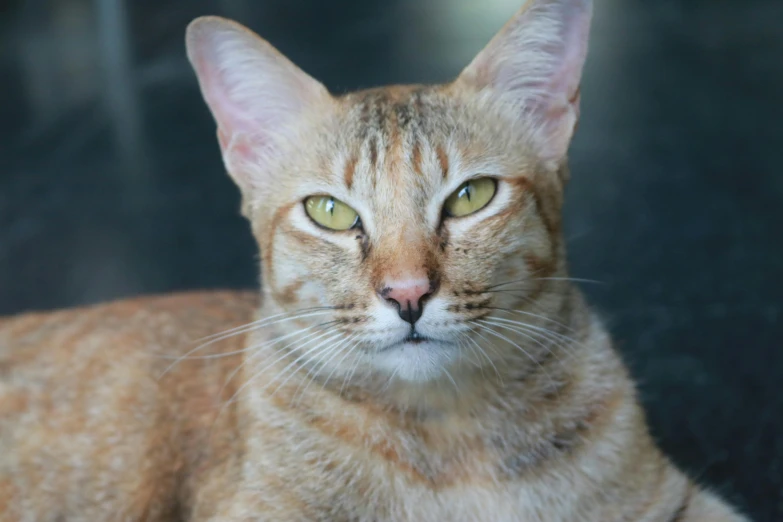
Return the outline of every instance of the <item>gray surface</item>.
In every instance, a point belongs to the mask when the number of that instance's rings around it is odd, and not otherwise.
[[[783,141],[783,3],[779,0],[598,0],[592,48],[583,89],[583,119],[572,150],[573,176],[567,199],[567,226],[573,275],[604,282],[585,286],[592,302],[605,316],[639,383],[656,437],[677,463],[745,508],[760,521],[783,521],[783,329],[782,320],[783,188],[778,150]],[[185,60],[182,38],[186,22],[200,14],[219,14],[236,18],[261,33],[304,68],[336,91],[386,83],[442,81],[456,74],[516,8],[516,2],[493,0],[407,0],[322,2],[315,0],[213,1],[21,0],[0,3],[0,313],[52,308],[137,294],[196,288],[254,286],[256,279],[255,250],[247,227],[238,214],[238,194],[221,167],[212,123]]]

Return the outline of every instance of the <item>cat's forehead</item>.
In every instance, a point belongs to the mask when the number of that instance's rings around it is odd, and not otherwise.
[[[454,129],[457,124],[453,112],[453,102],[436,86],[392,86],[353,92],[340,98],[342,109],[336,134],[337,142],[327,154],[332,155],[331,170],[332,180],[376,210],[396,208],[397,212],[407,208],[415,213],[422,211],[437,189],[446,182],[454,163],[455,152]]]
[[[345,109],[346,138],[357,140],[375,139],[390,145],[400,139],[414,135],[434,135],[447,133],[450,126],[449,110],[449,101],[438,86],[400,85],[358,91],[344,96],[341,100]]]
[[[436,220],[445,199],[469,179],[488,176],[497,178],[519,175],[531,172],[524,142],[504,118],[498,115],[496,103],[484,103],[483,98],[465,94],[453,85],[425,86],[411,85],[385,87],[349,93],[337,99],[338,111],[332,113],[318,129],[317,146],[304,150],[303,161],[314,158],[316,167],[306,169],[319,181],[299,189],[311,193],[328,193],[357,210],[366,222],[369,215],[385,222],[385,216],[393,216],[395,225],[405,221],[420,223]]]
[[[343,109],[337,138],[338,142],[333,151],[338,157],[339,173],[347,189],[363,192],[367,190],[414,190],[423,196],[429,188],[441,184],[454,166],[454,157],[463,156],[466,151],[455,149],[470,143],[469,139],[458,140],[456,136],[466,134],[457,130],[465,124],[456,113],[456,103],[437,86],[393,86],[354,92],[340,98]]]
[[[480,97],[464,95],[461,89],[448,85],[405,85],[384,87],[353,92],[339,98],[342,110],[336,134],[331,143],[332,149],[349,158],[349,163],[365,161],[367,167],[380,171],[399,168],[403,165],[414,174],[435,175],[424,163],[435,162],[440,174],[445,177],[461,164],[479,164],[485,161],[516,159],[510,156],[528,156],[523,133],[520,129],[519,123],[498,112],[499,105]]]

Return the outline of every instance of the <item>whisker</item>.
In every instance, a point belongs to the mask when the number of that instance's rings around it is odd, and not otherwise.
[[[496,288],[516,283],[525,282],[530,282],[531,277],[527,277],[527,278],[518,279],[495,284],[485,287],[484,291],[490,290]]]
[[[356,344],[345,350],[342,348],[347,344],[351,342],[358,334],[353,334],[345,339],[341,340],[333,350],[334,353],[322,361],[317,371],[313,373],[313,377],[308,381],[308,377],[311,375],[309,371],[303,382],[307,382],[307,384],[301,393],[297,401],[297,405],[309,387],[315,379],[315,374],[323,369],[338,355],[344,350],[343,356],[336,364],[323,383],[322,390],[324,390],[329,380],[350,351]],[[294,397],[298,396],[298,389]],[[317,367],[314,365],[313,370]]]
[[[325,344],[338,337],[343,334],[340,332],[327,331],[306,342],[301,348],[328,335],[327,339],[314,347],[307,350],[290,363],[273,378],[264,388],[265,389],[274,382],[282,375],[288,372],[288,370],[302,359]],[[234,394],[227,404],[234,402],[235,400],[247,386],[251,384],[254,380],[280,361],[286,358],[289,354],[285,351],[282,355],[259,371],[254,371],[253,376],[246,380]]]
[[[330,346],[327,352],[331,351],[335,352],[326,359],[320,361],[316,361],[312,364],[302,380],[293,396],[293,400],[296,400],[299,391],[303,384],[307,383],[302,393],[303,395],[304,393],[315,378],[315,374],[321,371],[331,359],[339,353],[341,346],[348,342],[353,338],[355,334],[352,334],[347,337],[338,340],[337,344]],[[312,380],[310,378],[312,374]]]
[[[497,367],[485,350],[480,344],[469,336],[465,334],[465,338],[475,346],[479,354],[483,356],[489,363],[495,372],[501,384],[503,384],[503,380],[501,375]],[[489,341],[477,332],[473,331],[475,333],[489,342]]]
[[[561,322],[546,316],[522,310],[508,308],[498,307],[489,307],[488,305],[487,309],[494,310],[501,312],[510,313],[516,313],[524,315],[545,321],[556,325],[569,331],[574,332],[573,328]]]
[[[474,366],[478,368],[482,371],[482,376],[484,368],[482,364],[478,360],[478,354],[474,346],[463,343],[464,339],[464,335],[455,340],[460,352],[470,350],[470,354],[476,359],[468,358],[469,362]]]
[[[336,332],[336,334],[328,338],[315,347],[302,354],[294,360],[264,387],[264,390],[274,382],[281,376],[288,372],[288,376],[271,392],[271,396],[275,395],[296,373],[298,369],[295,365],[303,359],[309,356],[313,359],[316,355],[320,356],[327,352],[333,347],[328,344],[337,339],[344,334],[341,332]]]
[[[532,287],[511,288],[492,289],[476,293],[477,295],[499,293],[507,293],[512,295],[517,294],[521,297],[529,297],[528,292],[536,289]],[[546,289],[537,291],[535,295],[541,296],[548,295],[566,295],[572,291],[572,288],[564,288],[562,289]]]
[[[385,385],[381,388],[380,392],[383,393],[387,391],[390,387],[400,367],[400,365],[398,364],[389,376]]]
[[[456,381],[455,381],[453,377],[448,370],[444,367],[443,370],[448,378],[455,388],[455,392],[456,391],[458,395],[461,395],[461,391],[458,386]]]
[[[566,281],[593,284],[606,284],[601,281],[583,278],[559,277],[541,277],[529,276],[529,277],[508,281],[487,286],[484,291],[486,291],[515,283],[536,281]]]
[[[345,353],[341,359],[336,363],[335,367],[326,379],[324,383],[323,388],[324,390],[329,380],[336,370],[342,363],[361,343],[360,334],[355,334],[350,338],[349,337],[348,342],[355,339],[355,341],[347,349]]]
[[[561,277],[535,277],[534,280],[543,281],[563,281],[583,283],[590,284],[595,284],[602,285],[607,283],[599,280],[590,279],[586,278]]]
[[[171,369],[181,362],[192,357],[194,353],[226,338],[253,330],[291,320],[299,319],[329,313],[326,311],[299,316],[289,317],[267,324],[255,326],[246,330],[237,331],[230,334],[225,334],[210,341],[202,344],[190,350],[183,355],[175,358],[173,362],[165,368],[159,377],[159,379],[166,375]]]
[[[243,327],[238,329],[232,329],[233,331],[229,333],[225,333],[216,337],[215,336],[209,341],[201,345],[201,347],[205,347],[226,338],[243,333],[257,330],[285,322],[310,317],[324,315],[330,313],[331,310],[325,310],[314,312],[312,310],[307,312],[299,312],[295,315],[279,318],[273,321],[268,321],[271,317],[266,319],[249,323]]]
[[[253,351],[258,348],[267,344],[266,342],[258,345],[251,346],[238,350],[215,354],[192,356],[187,359],[191,360],[214,359],[243,353]],[[296,331],[274,339],[281,340],[314,328],[337,323],[337,321],[329,321],[321,323],[304,328],[304,329]]]
[[[542,342],[542,340],[533,336],[535,335],[539,335],[545,340],[565,350],[568,355],[573,355],[573,351],[560,339],[548,337],[543,333],[539,331],[524,329],[518,326],[513,327],[503,323],[486,320],[488,323],[498,327],[518,333],[527,337],[546,349],[550,354],[555,355],[551,348]]]
[[[474,294],[478,296],[498,293],[515,297],[524,301],[527,305],[536,309],[542,309],[543,306],[539,298],[550,296],[566,297],[574,290],[570,288],[559,290],[545,290],[537,292],[535,300],[532,296],[532,293],[527,292],[529,289],[496,289]]]
[[[302,348],[326,335],[336,333],[330,330],[324,332],[318,331],[309,333],[302,339],[296,339],[281,349],[282,354],[273,361],[260,370],[255,372],[252,377],[248,378],[232,395],[229,399],[222,404],[215,418],[212,423],[212,427],[216,424],[218,420],[223,414],[227,407],[234,403],[241,393],[250,383],[269,369],[289,355],[285,350],[289,347],[302,342],[306,339],[311,338],[301,345]],[[269,342],[262,343],[256,347],[257,351],[245,360],[236,368],[232,372],[226,380],[217,396],[218,398],[222,396],[223,392],[234,377],[241,369],[245,365],[252,359],[267,352],[262,348],[270,344],[273,345],[281,339],[274,339]],[[294,333],[301,334],[307,330],[301,330]],[[210,427],[210,438],[213,429]]]
[[[478,321],[471,321],[475,324],[477,324],[491,334],[507,342],[518,349],[540,368],[547,376],[551,381],[551,377],[541,363],[522,347],[507,337],[497,332],[491,328],[485,325],[479,323],[484,320],[480,320]],[[521,333],[520,334],[537,343],[546,349],[549,349],[534,337]]]
[[[303,330],[299,330],[290,334],[251,347],[256,353],[248,357],[231,372],[225,382],[218,395],[219,397],[224,390],[237,374],[248,362],[264,353],[262,349],[268,346],[273,346],[283,340],[292,336],[300,335],[310,330],[321,326],[334,324],[338,321],[332,321],[309,327]],[[308,334],[304,338],[296,339],[280,349],[281,355],[267,367],[261,370],[262,372],[278,362],[288,356],[287,349],[297,343],[300,343],[319,334],[325,335],[328,331],[323,333],[319,330]],[[306,343],[302,346],[306,346]]]
[[[269,316],[220,332],[199,338],[194,342],[209,340],[222,335],[231,333],[232,332],[264,323],[273,319],[293,314],[306,313],[318,310],[330,310],[335,309],[338,307],[328,306],[320,306],[318,307],[310,307],[287,312],[283,312]]]
[[[481,319],[480,322],[508,330],[513,331],[520,334],[534,342],[538,345],[546,350],[551,354],[554,355],[550,348],[539,339],[533,337],[530,332],[521,331],[520,329],[515,329],[501,323],[497,323],[490,320],[485,319]]]
[[[547,335],[551,339],[567,343],[583,346],[581,342],[571,337],[540,326],[532,325],[519,321],[497,317],[491,317],[490,320],[503,322],[519,326],[527,330],[534,330],[539,332],[543,335]]]
[[[482,339],[487,343],[487,347],[491,348],[493,345],[492,341],[483,335],[480,331],[475,329],[476,328],[471,328],[471,331],[476,335]],[[493,367],[500,378],[500,374],[496,366],[492,363]],[[491,359],[487,353],[486,356],[491,363]],[[480,345],[476,340],[476,344],[480,347]],[[485,352],[487,350],[481,350]],[[502,377],[501,380],[502,383]]]
[[[348,374],[344,377],[343,382],[340,389],[340,396],[342,396],[344,388],[347,382],[350,382],[353,378],[353,376],[361,361],[361,357],[357,357],[352,368]],[[361,344],[362,340],[361,337],[358,342],[357,346]]]

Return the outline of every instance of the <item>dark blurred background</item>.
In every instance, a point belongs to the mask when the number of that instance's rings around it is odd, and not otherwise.
[[[584,80],[582,121],[572,149],[573,174],[567,201],[567,233],[573,275],[603,281],[583,288],[604,316],[637,380],[656,438],[679,465],[762,521],[783,521],[783,232],[783,158],[783,0],[597,0],[592,45]],[[135,294],[213,287],[253,287],[256,283],[255,248],[246,225],[238,213],[238,193],[222,169],[212,123],[185,57],[183,37],[186,24],[197,15],[218,14],[236,19],[254,29],[335,92],[389,83],[446,81],[458,73],[521,4],[523,0],[0,0],[0,314],[89,303]]]

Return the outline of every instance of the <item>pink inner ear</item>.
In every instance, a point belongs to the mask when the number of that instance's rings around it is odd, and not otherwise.
[[[236,133],[231,136],[224,132],[222,128],[218,128],[218,139],[222,153],[228,158],[229,154],[234,160],[238,160],[244,163],[252,162],[257,160],[259,156],[258,149],[263,148],[263,140],[256,134],[252,140],[249,133]]]
[[[224,57],[215,49],[208,49],[198,60],[196,68],[205,98],[218,124],[222,135],[221,146],[225,147],[233,135],[264,132],[267,121],[271,119],[269,112],[274,112],[278,109],[265,102],[264,98],[269,98],[273,86],[266,82],[261,82],[255,77],[266,75],[273,77],[272,71],[265,70],[262,60],[251,60],[252,56],[243,56],[241,61],[229,55]],[[211,44],[218,47],[223,43],[216,39]],[[246,49],[243,54],[250,54]]]
[[[259,134],[254,135],[238,133],[229,138],[225,134],[219,133],[224,163],[229,172],[242,188],[250,189],[258,186],[262,181],[255,174],[261,173],[265,170],[264,166],[269,160],[269,141]]]
[[[563,24],[562,35],[562,42],[559,52],[562,56],[559,70],[553,75],[552,89],[556,92],[562,92],[568,101],[578,104],[579,98],[578,93],[587,52],[591,18],[590,2],[582,0],[575,3],[581,5],[564,13],[565,20]]]
[[[217,17],[205,17],[195,20],[188,28],[186,40],[189,58],[196,72],[203,96],[217,123],[218,129],[217,136],[227,169],[242,188],[258,187],[268,173],[267,164],[276,153],[277,145],[293,138],[291,133],[308,108],[329,100],[329,94],[323,86],[298,68],[268,43],[247,29],[233,22]]]
[[[279,133],[284,126],[301,115],[303,108],[323,99],[326,92],[325,88],[298,68],[269,44],[249,30],[230,21],[214,17],[208,17],[194,21],[188,29],[187,44],[189,57],[197,74],[203,95],[217,122],[223,136],[219,138],[224,149],[236,134],[270,135]]]

